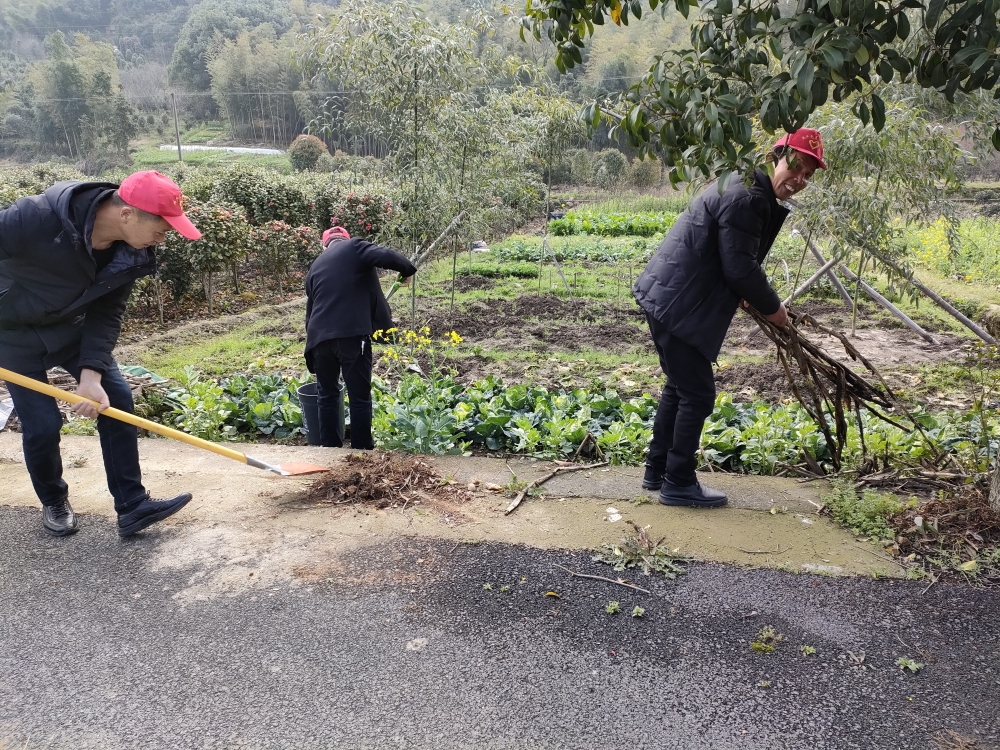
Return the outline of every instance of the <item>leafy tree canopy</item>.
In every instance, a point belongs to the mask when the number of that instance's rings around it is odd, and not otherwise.
[[[193,91],[209,91],[211,80],[207,66],[210,51],[219,44],[217,39],[235,40],[241,32],[253,29],[263,24],[269,24],[279,36],[284,33],[292,26],[294,18],[287,3],[280,0],[206,0],[195,7],[181,31],[175,47],[169,69],[169,81]]]
[[[629,144],[643,153],[660,152],[671,167],[669,178],[674,184],[700,175],[727,179],[735,172],[745,173],[761,160],[760,138],[754,138],[753,123],[757,117],[767,133],[801,127],[813,111],[829,100],[850,102],[855,117],[881,131],[886,121],[886,104],[880,90],[888,83],[901,80],[942,94],[949,103],[958,96],[997,91],[1000,69],[998,16],[1000,0],[800,0],[793,6],[778,0],[673,0],[673,6],[686,17],[693,7],[701,12],[691,27],[690,46],[657,55],[644,81],[632,87],[612,115],[626,134]],[[563,72],[580,63],[588,40],[607,19],[622,26],[645,13],[642,0],[528,0],[521,28],[540,40],[544,33],[557,48],[556,65]],[[586,118],[596,125],[603,113],[596,102],[585,110]],[[667,13],[668,6],[658,0],[648,0],[648,9]],[[994,147],[1000,150],[1000,127],[991,134]]]

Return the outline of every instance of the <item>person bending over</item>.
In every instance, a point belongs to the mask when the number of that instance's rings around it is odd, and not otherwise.
[[[133,396],[112,355],[133,284],[139,278],[156,273],[154,248],[171,228],[192,241],[202,237],[183,212],[181,188],[155,170],[135,173],[121,183],[60,181],[40,195],[22,198],[0,212],[0,367],[46,383],[46,369],[60,366],[80,383],[75,393],[100,404],[75,404],[74,413],[96,420],[108,484],[118,516],[118,534],[127,537],[178,511],[192,498],[188,492],[163,501],[152,499],[141,481],[136,427],[99,414],[110,406],[133,413]],[[34,489],[43,506],[42,521],[46,532],[61,537],[78,531],[78,521],[68,499],[68,484],[63,480],[60,448],[61,414],[54,398],[13,384],[7,385],[21,424],[24,458]]]
[[[789,211],[778,203],[805,189],[817,168],[825,169],[820,132],[805,127],[779,139],[768,158],[774,162],[773,176],[758,168],[749,187],[737,179],[720,195],[715,183],[706,188],[678,219],[633,286],[633,294],[646,315],[650,331],[667,382],[658,403],[642,486],[648,490],[660,489],[659,501],[666,505],[717,507],[728,502],[723,492],[701,486],[696,478],[697,456],[704,422],[713,411],[716,392],[712,368],[741,300],[781,327],[788,324],[787,311],[768,281],[761,266]]]
[[[342,372],[350,405],[351,446],[355,449],[373,449],[371,387],[372,365],[371,337],[374,332],[392,328],[391,310],[381,287],[376,269],[384,268],[396,271],[405,277],[403,284],[407,284],[417,269],[406,257],[395,251],[358,238],[351,238],[346,229],[338,226],[325,231],[322,238],[324,250],[311,266],[305,284],[307,297],[306,320],[307,335],[305,356],[308,369],[315,374],[317,380],[320,444],[329,447],[342,447],[344,438],[340,431],[343,403],[339,381]]]

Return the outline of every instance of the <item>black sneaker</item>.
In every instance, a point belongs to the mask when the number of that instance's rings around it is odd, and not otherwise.
[[[659,490],[663,484],[664,478],[663,479],[664,471],[662,468],[658,469],[647,464],[642,482],[642,488],[646,490]]]
[[[124,537],[135,534],[151,525],[172,515],[185,506],[192,498],[191,493],[182,493],[172,498],[164,500],[156,500],[148,496],[129,512],[118,515],[119,536]]]
[[[704,507],[720,507],[727,504],[727,496],[720,491],[702,486],[698,483],[688,486],[676,486],[668,480],[664,480],[662,486],[659,497],[659,502],[664,505],[673,506]]]
[[[44,505],[42,513],[43,526],[46,532],[54,536],[65,536],[70,535],[78,531],[77,518],[68,500],[64,500],[60,503],[51,505]]]

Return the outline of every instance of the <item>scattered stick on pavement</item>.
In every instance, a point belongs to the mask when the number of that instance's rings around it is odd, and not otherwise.
[[[633,584],[628,583],[620,579],[618,580],[596,575],[582,574],[569,569],[556,563],[555,566],[568,573],[573,577],[577,577],[602,581],[619,585],[651,595],[651,591],[645,589]]]
[[[509,514],[517,508],[530,490],[543,484],[550,480],[558,474],[574,472],[584,470],[592,469],[608,465],[608,461],[579,466],[559,466],[547,475],[530,483],[522,490],[518,494],[504,512],[504,515]]]

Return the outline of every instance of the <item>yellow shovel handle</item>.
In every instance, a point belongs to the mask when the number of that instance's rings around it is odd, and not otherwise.
[[[142,418],[130,413],[113,408],[108,408],[101,412],[102,416],[110,417],[167,437],[175,439],[189,444],[244,463],[248,463],[247,455],[234,450]],[[98,403],[71,392],[65,391],[48,384],[10,371],[0,367],[0,379],[69,403],[90,403],[97,407]]]

